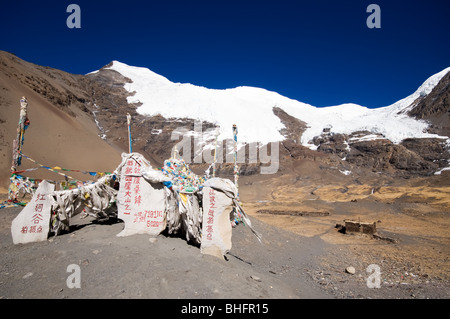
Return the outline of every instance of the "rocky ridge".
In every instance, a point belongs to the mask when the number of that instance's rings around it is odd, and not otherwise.
[[[173,132],[181,127],[193,132],[195,123],[194,119],[180,118],[165,118],[161,115],[145,116],[137,112],[138,103],[131,104],[126,101],[131,94],[123,86],[132,80],[109,68],[110,63],[98,71],[85,75],[74,75],[61,71],[28,63],[9,53],[2,52],[0,59],[1,72],[9,78],[15,78],[51,103],[71,116],[76,118],[82,112],[94,122],[98,130],[98,135],[108,143],[126,151],[128,146],[126,119],[127,112],[132,115],[131,129],[133,140],[133,150],[143,154],[156,165],[161,165],[165,159],[171,156],[172,148],[181,139],[173,137]],[[399,144],[393,143],[380,134],[364,131],[347,134],[334,133],[330,128],[324,127],[322,134],[313,138],[316,152],[301,145],[300,141],[307,124],[285,112],[274,104],[273,112],[285,126],[280,132],[285,138],[280,144],[279,164],[281,172],[289,169],[289,162],[306,159],[320,162],[322,166],[330,166],[338,167],[341,173],[351,172],[358,168],[380,173],[406,177],[431,175],[448,166],[450,158],[449,143],[444,139],[431,138],[407,139]],[[449,72],[430,93],[417,99],[410,108],[410,116],[430,121],[430,133],[448,134],[449,91]],[[258,168],[261,163],[249,163],[247,150],[245,163],[241,163],[241,175],[250,175],[260,172]],[[233,168],[230,162],[219,165],[218,171],[231,176]],[[200,173],[209,166],[205,163],[192,165]],[[214,127],[213,123],[202,122],[203,132]],[[23,72],[23,65],[28,65],[29,74]],[[230,150],[225,149],[224,154]]]

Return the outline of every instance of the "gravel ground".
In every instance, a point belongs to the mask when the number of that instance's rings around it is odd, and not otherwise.
[[[365,238],[356,239],[363,245],[354,245],[355,238],[351,238],[353,245],[334,245],[322,240],[319,236],[305,237],[267,224],[253,217],[254,227],[264,235],[261,244],[247,227],[240,225],[233,230],[233,247],[224,260],[201,254],[198,247],[191,245],[181,238],[162,235],[152,239],[145,235],[137,235],[126,237],[115,237],[123,228],[122,222],[98,223],[89,218],[83,219],[74,217],[70,232],[43,242],[13,245],[9,225],[22,208],[9,208],[0,210],[0,298],[7,299],[37,298],[42,299],[101,299],[105,298],[186,299],[285,299],[374,298],[378,299],[407,298],[449,298],[449,284],[445,279],[428,276],[415,269],[416,265],[385,257],[381,260],[374,247],[382,248],[386,243],[377,244],[377,240]],[[380,265],[380,288],[369,288],[367,283],[374,271],[367,272],[367,267],[372,264]],[[71,266],[79,267],[81,288],[69,288],[67,280],[73,273]],[[350,266],[354,268],[354,274],[345,270]]]

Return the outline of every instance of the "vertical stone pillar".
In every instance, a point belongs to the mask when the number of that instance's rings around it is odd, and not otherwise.
[[[203,215],[202,228],[201,253],[215,256],[221,258],[230,251],[232,244],[231,240],[232,234],[232,228],[230,220],[230,213],[232,210],[232,199],[222,192],[207,186],[203,188]]]
[[[166,228],[165,203],[165,192],[162,183],[148,183],[142,176],[144,169],[148,169],[149,165],[141,155],[136,153],[122,155],[125,164],[122,169],[121,174],[119,191],[117,196],[118,218],[124,221],[125,225],[124,229],[117,236],[121,237],[136,234],[149,234],[153,236],[159,235]]]
[[[51,200],[49,196],[54,190],[56,186],[44,180],[39,185],[39,186],[31,200],[12,222],[11,231],[14,244],[34,242],[47,240],[50,229],[51,209]]]

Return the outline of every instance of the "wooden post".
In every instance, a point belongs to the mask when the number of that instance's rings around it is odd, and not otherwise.
[[[13,172],[17,171],[17,167],[21,166],[22,154],[22,148],[24,141],[24,134],[30,123],[27,114],[27,110],[28,104],[27,100],[25,96],[23,96],[20,101],[20,110],[19,121],[17,129],[17,136],[15,140],[13,140],[13,148],[11,170],[11,177],[13,174]],[[16,201],[17,199],[15,195],[15,192],[9,191],[9,197],[8,195],[10,201]]]
[[[131,130],[130,125],[131,127],[131,116],[128,112],[127,114],[127,118],[128,130],[129,146],[129,153],[132,153],[132,145]]]
[[[176,144],[173,149],[173,151],[172,158],[176,160],[178,156],[178,152]]]
[[[20,101],[20,112],[19,121],[17,129],[17,138],[13,142],[13,156],[12,169],[16,170],[17,167],[21,165],[21,160],[22,156],[21,153],[24,140],[24,134],[29,125],[29,120],[27,116],[27,111],[28,103],[26,97],[22,97]]]
[[[215,177],[216,169],[216,161],[217,145],[219,133],[219,127],[217,127],[216,130],[216,134],[214,150],[214,154],[213,169],[213,177]]]
[[[237,159],[237,136],[238,132],[236,124],[233,124],[233,128],[234,148],[234,182],[237,188],[238,188],[239,166],[238,168]]]

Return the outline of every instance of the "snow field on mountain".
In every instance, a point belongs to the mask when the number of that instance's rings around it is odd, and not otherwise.
[[[450,69],[450,67],[430,77],[411,95],[389,106],[372,109],[351,103],[334,106],[318,108],[283,96],[277,93],[254,87],[240,87],[222,90],[210,89],[190,84],[174,83],[146,68],[129,66],[115,60],[110,68],[131,79],[133,83],[127,83],[124,89],[135,93],[127,99],[129,103],[143,103],[138,107],[137,112],[144,115],[154,115],[159,114],[166,118],[184,118],[197,119],[210,122],[220,126],[219,140],[232,138],[232,125],[236,124],[238,128],[238,140],[249,143],[258,141],[264,144],[283,140],[280,130],[285,127],[273,112],[273,107],[279,107],[292,116],[306,122],[308,127],[302,136],[301,144],[315,150],[314,145],[310,142],[314,136],[320,135],[325,127],[331,128],[331,132],[349,134],[353,132],[366,130],[376,134],[380,134],[395,143],[399,143],[406,138],[440,137],[426,132],[428,125],[425,121],[420,121],[410,117],[406,114],[413,102],[419,97],[430,93],[440,80]]]

